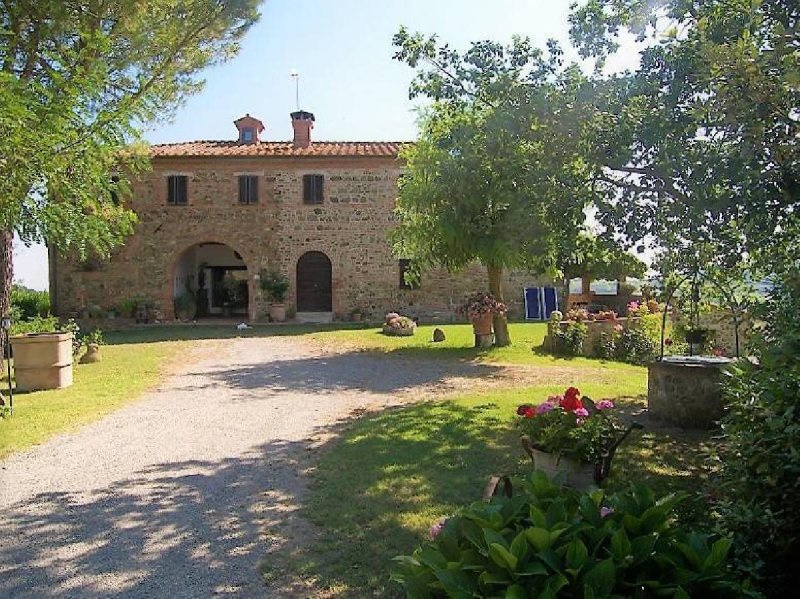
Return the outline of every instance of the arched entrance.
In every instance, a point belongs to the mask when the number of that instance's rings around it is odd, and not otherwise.
[[[302,255],[298,261],[296,270],[297,312],[332,312],[332,267],[330,259],[322,252],[312,251]]]
[[[216,242],[204,242],[193,245],[180,254],[173,269],[173,293],[175,313],[177,318],[234,317],[247,316],[250,297],[248,282],[247,267],[241,255],[228,245]]]

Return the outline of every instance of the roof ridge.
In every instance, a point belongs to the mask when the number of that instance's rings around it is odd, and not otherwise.
[[[256,146],[266,144],[293,144],[293,140],[264,140],[251,144],[242,144],[237,140],[224,140],[203,139],[199,140],[193,140],[177,142],[169,142],[154,144],[148,144],[152,147],[172,146],[204,143],[240,145],[252,145]],[[411,140],[313,140],[311,145],[318,144],[402,144],[415,143]]]

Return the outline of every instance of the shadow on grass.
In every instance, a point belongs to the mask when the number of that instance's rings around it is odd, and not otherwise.
[[[220,385],[245,391],[257,391],[259,395],[312,392],[323,395],[333,395],[348,391],[358,391],[382,394],[390,394],[413,389],[423,392],[426,386],[438,386],[451,377],[475,379],[484,381],[503,376],[502,367],[468,361],[457,363],[443,359],[419,361],[388,360],[385,352],[377,350],[362,350],[352,352],[320,355],[303,358],[258,361],[242,366],[194,373],[190,373],[209,377],[215,382],[204,386],[209,387]],[[240,396],[245,401],[249,395],[245,393]]]
[[[465,504],[479,499],[488,476],[498,472],[510,472],[519,468],[521,451],[515,450],[516,437],[504,422],[491,414],[496,405],[465,407],[449,402],[427,402],[407,408],[390,410],[357,422],[333,451],[322,456],[314,483],[311,504],[303,513],[322,529],[316,543],[291,557],[306,575],[318,577],[325,587],[345,589],[344,596],[373,597],[400,596],[399,589],[388,582],[392,556],[412,552],[431,524]]]
[[[262,324],[252,325],[248,329],[238,330],[235,324],[178,324],[142,325],[132,328],[104,332],[105,342],[110,345],[162,342],[167,341],[199,340],[212,339],[226,339],[246,337],[294,336],[326,331],[370,329],[370,324],[362,323],[331,323],[329,324],[282,324],[278,325]]]

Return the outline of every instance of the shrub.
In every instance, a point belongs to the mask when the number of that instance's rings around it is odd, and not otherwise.
[[[716,507],[723,530],[734,534],[736,563],[746,571],[753,574],[771,597],[788,597],[795,593],[800,577],[796,568],[788,566],[800,552],[800,510],[796,507],[800,493],[800,362],[800,276],[791,273],[778,283],[758,317],[766,326],[751,338],[761,340],[752,349],[757,357],[758,365],[743,360],[730,370],[723,383],[725,413],[721,421],[722,433],[716,458],[720,477],[715,486],[718,496]]]
[[[38,315],[31,318],[23,319],[14,319],[12,316],[12,325],[10,331],[10,335],[15,335],[35,333],[53,332],[64,329],[59,327],[59,322],[57,317],[53,316],[47,316],[43,317]]]
[[[276,271],[271,271],[262,270],[260,273],[260,287],[266,294],[268,299],[275,303],[284,303],[290,284],[288,278],[281,273]]]
[[[491,293],[485,292],[478,292],[467,298],[461,305],[457,307],[456,312],[464,315],[471,320],[477,319],[488,313],[505,315],[507,311],[507,306],[496,298]]]
[[[632,486],[628,491],[608,496],[601,490],[585,493],[560,488],[536,471],[513,498],[495,497],[488,503],[476,502],[430,530],[433,541],[416,550],[412,555],[395,558],[397,566],[391,577],[404,587],[409,598],[459,597],[558,597],[577,598],[670,596],[715,598],[745,596],[743,588],[728,572],[725,562],[731,541],[685,530],[676,524],[671,513],[683,496],[673,495],[657,500],[649,489],[640,485]]]
[[[583,345],[588,333],[588,329],[586,325],[580,322],[570,320],[564,329],[560,329],[555,333],[557,342],[556,345],[559,353],[570,355],[583,355]]]
[[[50,297],[49,292],[32,290],[19,285],[12,285],[10,300],[12,307],[17,307],[19,311],[19,315],[16,319],[30,319],[47,316],[50,312]]]
[[[635,364],[644,364],[652,360],[658,352],[658,346],[655,340],[652,339],[643,328],[635,327],[630,327],[622,331],[615,343],[615,353],[618,360]]]

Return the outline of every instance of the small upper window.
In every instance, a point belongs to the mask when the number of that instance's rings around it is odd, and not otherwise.
[[[399,259],[399,285],[401,289],[418,289],[420,285],[418,280],[411,279],[407,279],[406,275],[412,276],[413,272],[411,266],[411,260],[407,259]]]
[[[247,142],[248,143],[253,141],[253,139],[254,133],[252,128],[244,128],[241,133],[242,139],[243,142]]]
[[[258,204],[258,176],[250,175],[239,176],[239,203],[244,204]]]
[[[324,196],[323,192],[324,176],[322,175],[304,175],[303,180],[303,202],[306,204],[322,204]]]
[[[188,177],[184,175],[172,175],[167,177],[167,203],[173,205],[187,205],[187,183]]]

